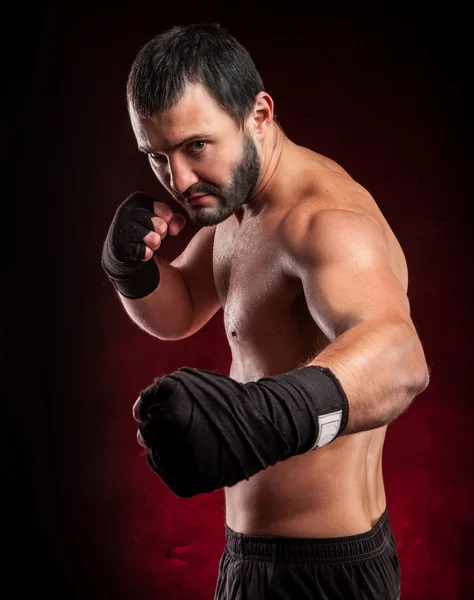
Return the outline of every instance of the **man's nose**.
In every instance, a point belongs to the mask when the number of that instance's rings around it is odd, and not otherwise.
[[[170,186],[177,194],[182,194],[191,187],[191,186],[199,181],[199,179],[195,172],[189,166],[186,161],[177,159],[171,159],[169,163]]]

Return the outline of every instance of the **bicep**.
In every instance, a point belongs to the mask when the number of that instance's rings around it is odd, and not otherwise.
[[[375,320],[399,320],[410,321],[410,310],[406,292],[390,266],[384,233],[379,225],[366,216],[341,210],[328,210],[307,219],[300,232],[290,240],[290,256],[293,269],[301,281],[308,307],[314,320],[327,337],[331,340],[362,321]]]
[[[193,236],[184,250],[171,264],[179,271],[188,290],[193,308],[193,324],[188,336],[193,334],[203,327],[217,312],[221,306],[215,286],[213,274],[213,249],[215,230],[215,226],[210,227],[203,227]]]

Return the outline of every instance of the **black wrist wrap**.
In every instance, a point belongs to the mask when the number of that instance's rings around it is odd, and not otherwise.
[[[344,431],[348,418],[348,402],[340,383],[328,368],[309,366],[288,373],[243,384],[221,374],[184,367],[165,377],[156,379],[154,384],[141,393],[143,422],[138,427],[149,449],[147,459],[151,467],[177,496],[186,497],[232,485],[292,456],[302,454],[329,443]]]
[[[102,249],[101,265],[113,285],[123,296],[134,299],[146,296],[155,290],[160,280],[159,270],[153,258],[144,261],[146,247],[142,239],[150,232],[154,230],[151,218],[155,216],[153,210],[154,198],[142,192],[134,192],[118,208],[110,226]]]

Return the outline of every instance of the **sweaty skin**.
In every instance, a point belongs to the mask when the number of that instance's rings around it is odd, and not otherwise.
[[[256,98],[255,109],[247,124],[247,131],[258,146],[262,169],[251,201],[217,224],[200,229],[208,241],[213,231],[212,273],[207,280],[207,265],[189,268],[180,256],[171,263],[172,269],[155,257],[163,272],[161,288],[141,300],[121,299],[128,313],[141,327],[163,339],[181,339],[193,334],[222,307],[226,335],[233,356],[229,376],[243,383],[297,369],[325,355],[325,364],[331,366],[331,350],[343,336],[330,339],[331,333],[343,324],[334,322],[323,331],[313,316],[320,299],[312,297],[313,315],[303,288],[301,273],[313,273],[311,265],[300,264],[298,269],[288,249],[300,233],[294,229],[304,229],[300,215],[333,212],[354,215],[356,224],[346,233],[349,238],[360,230],[359,221],[375,223],[376,241],[372,233],[366,235],[368,246],[379,245],[378,261],[384,263],[383,275],[376,274],[376,299],[367,287],[351,296],[351,288],[346,288],[346,302],[339,302],[340,278],[336,292],[325,288],[326,314],[336,314],[341,305],[363,304],[366,296],[381,312],[373,327],[379,336],[379,323],[384,323],[382,311],[392,302],[402,322],[409,320],[407,265],[401,246],[370,193],[334,161],[290,141],[273,120],[273,102],[266,92]],[[375,429],[345,435],[310,453],[287,459],[225,490],[226,522],[235,532],[288,537],[339,537],[368,532],[387,507],[381,461],[387,426]],[[131,111],[132,125],[140,148],[147,150],[149,163],[160,182],[193,217],[216,214],[236,201],[235,195],[223,200],[211,193],[204,200],[204,206],[189,206],[185,197],[199,191],[203,181],[224,190],[231,174],[242,159],[245,138],[230,119],[199,86],[191,88],[175,107],[150,119],[141,119]],[[423,378],[422,352],[416,349],[416,335],[403,333],[400,343],[390,337],[376,356],[368,379],[383,381],[386,387],[378,386],[379,395],[367,399],[371,412],[380,404],[381,390],[395,388],[391,381],[401,381],[400,406],[411,387],[418,393],[427,383]],[[354,328],[348,331],[356,336],[341,360],[352,364],[353,372],[344,376],[343,387],[357,379],[360,354],[367,356],[374,345],[369,338],[369,352],[350,351],[359,340]],[[206,307],[191,326],[189,298],[178,299],[173,291],[178,289],[176,269],[193,289],[193,304]],[[208,142],[172,150],[173,143],[196,131]],[[329,239],[339,222],[327,222],[322,237]],[[347,389],[349,400],[368,385],[361,382],[359,389]],[[186,317],[181,318],[178,306],[188,307]],[[150,232],[149,239],[158,238],[152,250],[159,247],[159,236]],[[383,356],[389,369],[377,368]],[[363,251],[354,258],[363,263],[365,256]],[[171,317],[164,320],[159,317],[162,309]],[[381,292],[390,302],[377,301]],[[206,273],[206,286],[198,285]],[[383,328],[379,337],[389,336]],[[202,253],[196,254],[198,264]]]
[[[232,218],[217,226],[214,244],[214,279],[224,313],[225,330],[232,354],[230,376],[241,382],[254,381],[262,377],[286,372],[311,361],[330,341],[316,324],[308,309],[300,280],[287,268],[278,233],[280,223],[295,205],[309,200],[325,209],[333,207],[371,215],[383,228],[389,253],[390,266],[406,292],[408,282],[407,266],[403,252],[395,236],[371,195],[333,161],[287,141],[285,149],[285,170],[273,188],[278,197],[272,208],[240,225]],[[382,452],[387,426],[338,438],[327,446],[304,456],[293,457],[225,490],[227,525],[235,531],[252,534],[303,537],[332,537],[352,535],[368,531],[380,517],[386,506],[382,467]]]

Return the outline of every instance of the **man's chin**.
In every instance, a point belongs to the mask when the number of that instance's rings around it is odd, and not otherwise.
[[[224,213],[220,211],[213,211],[212,209],[201,207],[200,210],[198,206],[198,210],[194,210],[189,213],[189,217],[193,223],[201,227],[209,226],[213,226],[223,222],[231,216],[230,214]]]

